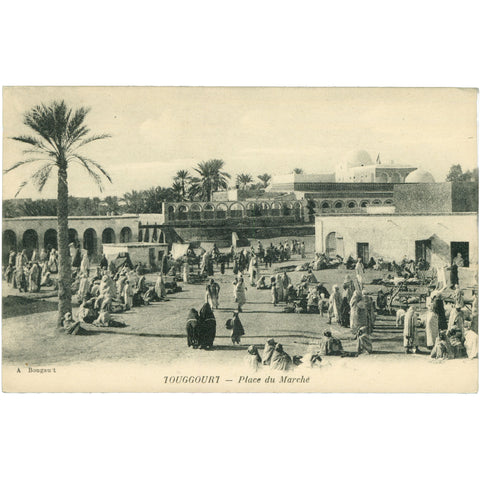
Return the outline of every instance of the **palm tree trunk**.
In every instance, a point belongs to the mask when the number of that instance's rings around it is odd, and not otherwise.
[[[71,312],[71,261],[68,243],[68,192],[67,169],[59,167],[58,173],[57,208],[58,233],[59,261],[58,294],[58,310],[57,327],[61,327],[65,313]]]

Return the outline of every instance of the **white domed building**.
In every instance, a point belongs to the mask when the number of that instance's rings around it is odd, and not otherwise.
[[[364,150],[357,150],[349,153],[336,169],[335,174],[335,182],[358,183],[404,183],[407,176],[416,169],[414,167],[392,163],[388,164],[382,163],[379,155],[374,163],[369,153]]]
[[[435,183],[435,179],[431,173],[423,169],[417,169],[407,175],[405,179],[405,183]]]

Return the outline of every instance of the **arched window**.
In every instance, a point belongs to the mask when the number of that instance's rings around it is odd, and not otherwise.
[[[384,205],[393,205],[393,201],[392,199],[388,199],[384,201]]]
[[[179,220],[187,220],[188,211],[188,207],[185,205],[180,205],[178,208],[178,214],[177,216]]]
[[[97,252],[97,236],[96,231],[92,228],[88,228],[90,229],[85,230],[83,237],[83,248],[87,251],[89,256],[95,255]]]
[[[271,215],[274,216],[280,216],[282,207],[280,203],[276,202],[273,202],[271,206]]]
[[[369,205],[369,201],[367,200],[362,200],[360,204],[361,207],[364,208],[368,206]]]
[[[261,215],[264,216],[268,216],[270,213],[270,205],[266,202],[261,202],[260,207],[261,211]]]
[[[378,173],[376,178],[377,178],[376,182],[379,183],[387,183],[389,182],[389,178],[387,174],[383,172],[379,173]]]
[[[336,201],[334,205],[335,210],[336,209],[340,209],[344,207],[344,205],[342,201]]]
[[[3,232],[3,254],[4,264],[8,261],[8,257],[11,250],[16,250],[17,246],[17,240],[15,232],[11,230],[7,230]]]
[[[45,232],[44,237],[44,246],[47,251],[49,251],[52,249],[58,249],[58,244],[57,231],[54,229],[49,229]]]
[[[290,216],[292,213],[293,208],[291,203],[287,202],[282,204],[282,215],[286,216]]]
[[[167,210],[168,220],[173,221],[175,220],[175,210],[174,206],[170,205]]]
[[[213,205],[209,204],[205,204],[203,208],[204,215],[204,219],[209,220],[213,219],[214,217],[214,209]]]
[[[29,258],[30,257],[35,249],[38,249],[38,235],[36,231],[32,229],[29,229],[24,232],[23,237],[23,247],[26,251]]]
[[[227,214],[227,206],[224,204],[218,204],[216,208],[216,218],[219,219],[225,219]]]
[[[382,204],[381,200],[377,199],[376,199],[372,201],[372,205],[373,205],[377,206]]]
[[[190,208],[190,219],[193,220],[200,220],[201,218],[201,206],[198,204],[192,204]]]
[[[76,245],[74,246],[78,246],[79,242],[78,232],[75,229],[71,228],[68,231],[68,243],[70,244],[72,243]]]
[[[355,201],[350,201],[347,203],[347,207],[351,209],[355,208],[357,205]]]
[[[102,233],[102,243],[104,244],[115,243],[116,239],[115,233],[113,229],[111,228],[106,228]]]
[[[402,179],[400,174],[396,172],[394,172],[391,176],[391,183],[401,183]]]
[[[128,227],[123,227],[120,233],[120,243],[130,243],[132,240],[132,230]]]
[[[248,203],[246,208],[247,216],[250,217],[254,217],[256,214],[256,210],[255,205],[253,202],[249,202],[251,203]]]
[[[238,203],[235,203],[230,206],[230,216],[233,218],[239,218],[243,216],[244,211],[244,207],[242,204]]]
[[[331,208],[331,206],[329,202],[327,201],[325,201],[321,203],[321,208],[323,209],[327,209]]]

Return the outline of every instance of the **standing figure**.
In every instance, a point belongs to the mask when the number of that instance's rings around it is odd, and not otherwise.
[[[198,320],[199,316],[196,309],[192,308],[189,313],[187,317],[186,329],[187,335],[187,345],[188,347],[192,346],[194,349],[198,348],[199,344]]]
[[[131,285],[128,279],[126,279],[121,294],[123,298],[126,310],[131,310],[131,309],[133,305],[133,290]]]
[[[233,314],[231,339],[233,344],[239,344],[241,336],[245,334],[244,328],[240,320],[238,312],[234,312]]]
[[[332,320],[335,320],[340,326],[342,323],[342,295],[337,285],[333,285],[332,290],[332,294],[329,299],[329,305],[328,309],[329,323],[332,323]]]
[[[250,260],[249,267],[250,282],[251,286],[254,286],[258,278],[259,273],[258,268],[258,257],[254,254],[252,254],[252,256]]]
[[[31,267],[29,271],[28,282],[29,292],[38,292],[39,290],[40,270],[37,262],[34,262]]]
[[[432,350],[434,346],[439,333],[438,316],[434,311],[434,300],[437,292],[433,291],[430,298],[427,302],[427,309],[425,327],[426,340],[426,344],[428,349]]]
[[[165,284],[163,274],[162,272],[159,272],[155,283],[155,292],[159,300],[165,300],[166,296],[167,296]]]
[[[205,303],[201,309],[199,313],[198,323],[197,323],[199,335],[199,347],[205,349],[209,349],[213,347],[214,340],[216,335],[216,322],[215,317],[211,308],[209,304]]]
[[[237,303],[239,312],[242,312],[242,307],[246,302],[246,293],[245,293],[247,289],[244,283],[244,281],[243,276],[240,276],[237,281],[237,282],[234,287],[235,298],[235,302]]]
[[[212,309],[218,309],[219,305],[219,297],[220,287],[218,283],[212,278],[206,287],[205,302],[209,303]]]
[[[88,277],[89,275],[90,263],[87,252],[85,252],[82,257],[80,268],[80,272],[84,274]]]
[[[411,305],[408,309],[405,315],[403,337],[404,335],[404,343],[405,353],[409,354],[413,352],[414,353],[419,353],[418,344],[417,319],[417,314],[413,305]]]
[[[263,364],[265,365],[269,365],[276,345],[275,339],[271,338],[269,339],[268,339],[264,347],[263,356],[262,354]]]
[[[363,289],[364,281],[364,267],[361,258],[358,258],[355,268],[356,278],[358,282],[359,286],[360,291],[361,290]]]
[[[351,313],[350,318],[350,327],[354,336],[357,334],[359,328],[364,326],[368,327],[368,321],[366,304],[363,296],[359,291],[355,291],[350,302]]]
[[[448,325],[448,330],[456,329],[460,332],[461,340],[463,341],[465,337],[464,324],[464,315],[460,304],[455,304],[454,308],[452,308],[450,313]]]
[[[447,330],[448,326],[448,322],[446,317],[445,308],[441,293],[437,291],[435,296],[432,302],[432,310],[438,317],[438,325],[439,331]]]

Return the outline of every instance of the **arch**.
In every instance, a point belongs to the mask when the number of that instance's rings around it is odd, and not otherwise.
[[[351,200],[349,202],[348,200],[347,207],[351,209],[353,208],[356,208],[357,207],[357,203],[355,201]]]
[[[263,216],[268,216],[270,213],[270,206],[268,202],[262,202],[259,204],[260,208],[260,214]]]
[[[32,229],[29,229],[24,232],[22,239],[23,247],[26,251],[27,252],[27,256],[30,257],[33,251],[33,250],[38,249],[38,235],[36,231]]]
[[[173,205],[169,205],[167,209],[167,214],[168,220],[173,221],[175,220],[175,208]]]
[[[271,215],[274,216],[280,216],[282,205],[278,202],[273,202],[271,205]]]
[[[393,201],[392,199],[388,199],[384,201],[384,205],[393,205]]]
[[[12,230],[5,230],[3,233],[3,240],[2,249],[3,251],[4,265],[8,259],[8,256],[11,250],[16,250],[17,248],[17,238],[15,232]]]
[[[397,172],[393,172],[395,173],[392,173],[390,181],[392,183],[402,183],[402,179],[401,175]]]
[[[127,226],[126,226],[122,228],[120,234],[120,243],[128,243],[132,242],[132,236],[133,238],[132,230]]]
[[[382,204],[382,201],[378,199],[374,199],[372,202],[372,206],[373,205],[377,206]]]
[[[321,204],[321,208],[326,209],[327,209],[331,208],[331,204],[327,201],[323,201]]]
[[[138,237],[138,241],[141,242],[143,241],[143,229],[139,229]]]
[[[339,200],[334,203],[334,208],[336,209],[340,209],[344,207],[344,203],[341,201]]]
[[[58,241],[57,230],[55,229],[49,229],[45,232],[44,237],[44,246],[46,250],[46,251],[50,251],[52,249],[58,249]]]
[[[222,203],[223,204],[218,204],[216,208],[216,218],[219,219],[225,219],[227,215],[227,211],[228,209],[226,205]]]
[[[192,220],[199,220],[201,219],[201,215],[202,209],[200,205],[196,203],[195,203],[190,206],[190,213],[189,218]]]
[[[86,229],[83,235],[83,248],[87,251],[89,256],[93,256],[97,254],[98,243],[97,240],[97,235],[96,231],[92,228],[87,228],[89,229]]]
[[[248,217],[252,217],[256,216],[256,204],[252,202],[248,202],[246,208],[246,213]]]
[[[377,183],[388,183],[389,181],[389,177],[387,173],[383,172],[379,172],[378,174],[377,172],[376,179]]]
[[[215,212],[214,206],[211,204],[205,204],[203,208],[203,213],[204,219],[210,220],[214,218]]]
[[[102,243],[104,244],[115,243],[116,241],[116,236],[114,230],[111,228],[107,228],[103,230],[102,235]]]
[[[290,216],[292,213],[293,207],[292,203],[288,202],[284,202],[282,205],[282,215],[286,216]]]
[[[360,207],[365,208],[369,205],[370,201],[369,203],[369,200],[362,200],[360,203]]]
[[[77,230],[70,228],[68,231],[68,244],[74,243],[76,247],[79,243],[79,239]]]
[[[177,216],[178,220],[187,220],[188,214],[189,209],[187,205],[181,205],[178,207],[178,211]]]
[[[239,203],[232,203],[229,208],[230,216],[235,218],[242,217],[245,209],[243,205]]]

